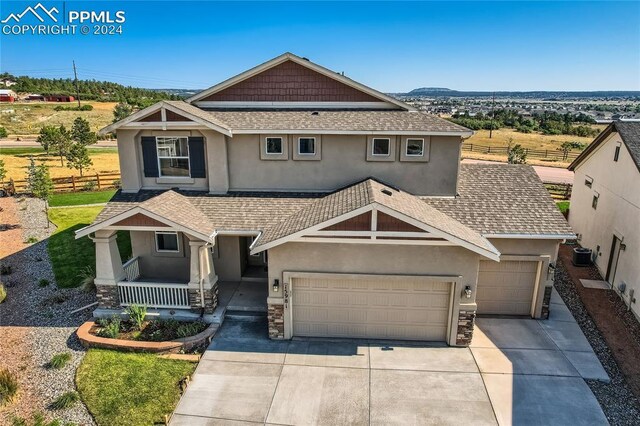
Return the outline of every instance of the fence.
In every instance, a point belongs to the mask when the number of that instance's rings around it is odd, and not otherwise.
[[[104,174],[86,175],[81,177],[75,176],[52,178],[54,188],[54,192],[74,192],[86,190],[98,190],[119,187],[120,173],[106,173]],[[7,189],[8,193],[22,193],[27,192],[28,184],[27,180],[10,180]]]
[[[190,308],[190,304],[187,284],[161,283],[133,282],[122,281],[117,284],[120,303],[121,306],[129,306],[134,304],[147,306],[153,308],[180,309],[186,309]]]
[[[528,158],[540,158],[558,161],[572,161],[580,155],[580,152],[575,152],[559,150],[536,150],[525,148],[525,151]],[[475,152],[481,154],[501,154],[506,156],[508,152],[508,146],[486,146],[470,143],[465,143],[461,146],[463,151]]]
[[[565,200],[569,200],[571,196],[572,184],[562,183],[543,183],[553,199],[558,201]]]

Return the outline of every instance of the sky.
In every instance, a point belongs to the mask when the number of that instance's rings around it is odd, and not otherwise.
[[[459,90],[640,90],[640,2],[523,1],[515,2],[419,2],[336,2],[297,2],[127,1],[41,1],[46,8],[55,7],[67,14],[71,11],[124,11],[126,20],[122,25],[122,34],[102,35],[54,35],[4,34],[0,34],[0,72],[41,77],[73,77],[72,60],[76,62],[79,78],[105,80],[147,88],[206,88],[287,51],[297,54],[384,92],[403,92],[420,87],[444,87]],[[1,0],[0,20],[38,3]],[[38,24],[35,18],[27,16],[20,23]]]

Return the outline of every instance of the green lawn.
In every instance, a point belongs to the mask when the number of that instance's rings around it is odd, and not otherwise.
[[[128,353],[97,349],[89,349],[76,373],[76,384],[81,397],[96,421],[98,425],[116,426],[121,425],[152,425],[156,422],[164,422],[164,415],[171,414],[180,398],[179,382],[195,370],[196,364],[192,362],[164,359],[152,354]]]
[[[103,191],[81,192],[57,193],[52,195],[49,204],[51,207],[70,206],[88,204],[105,203],[109,201],[115,193],[115,189]]]
[[[49,210],[49,218],[57,227],[56,232],[49,238],[48,250],[58,286],[63,288],[74,287],[80,285],[82,273],[88,265],[95,270],[95,252],[93,243],[87,236],[75,241],[75,231],[91,223],[103,207],[97,206],[95,207],[81,207]],[[126,261],[131,255],[131,246],[129,234],[125,231],[119,231],[117,240],[122,259]]]

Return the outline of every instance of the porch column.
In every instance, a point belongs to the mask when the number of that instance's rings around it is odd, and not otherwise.
[[[122,264],[121,258],[116,240],[117,236],[116,231],[104,230],[96,231],[95,235],[92,239],[95,245],[96,257],[96,277],[94,281],[96,286],[98,302],[100,308],[119,308],[119,301],[117,287],[117,283],[123,279],[125,275]]]
[[[201,240],[189,240],[190,254],[190,272],[189,291],[191,308],[195,310],[204,308],[205,313],[212,313],[217,305],[217,277],[215,273],[212,255],[210,250],[206,246],[206,242]],[[200,287],[201,269],[203,275],[204,307],[202,301],[202,296]]]

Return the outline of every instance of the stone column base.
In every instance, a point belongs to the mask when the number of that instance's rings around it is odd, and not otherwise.
[[[204,314],[213,314],[218,304],[218,285],[216,282],[211,289],[204,289]],[[188,292],[189,294],[189,301],[192,311],[200,311],[203,307],[201,301],[201,293],[200,289],[189,288]]]
[[[269,338],[276,340],[280,340],[284,339],[284,304],[268,304],[268,315],[267,313]]]
[[[105,309],[116,309],[120,307],[120,304],[118,292],[118,287],[115,285],[106,285],[96,284],[96,294],[98,302],[98,307]]]
[[[456,340],[456,345],[461,346],[469,346],[472,340],[474,327],[475,326],[476,310],[460,310],[458,316]]]
[[[552,286],[549,286],[545,287],[543,298],[541,315],[541,319],[547,319],[549,318],[550,308],[550,303],[551,295],[553,288]]]

